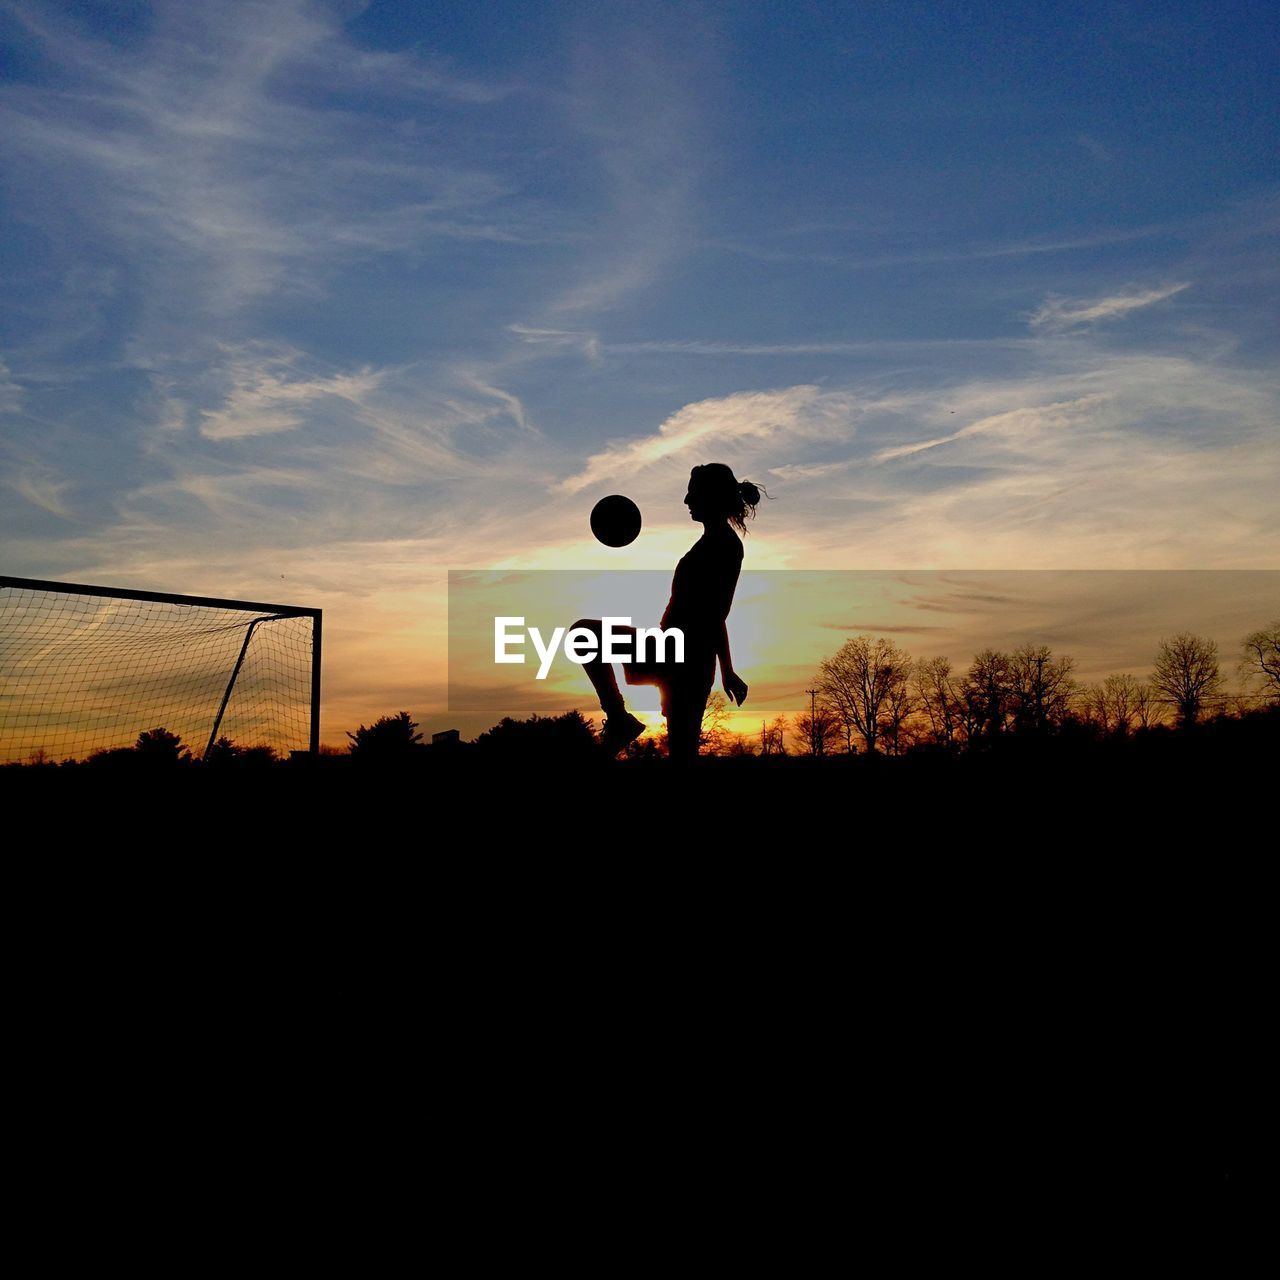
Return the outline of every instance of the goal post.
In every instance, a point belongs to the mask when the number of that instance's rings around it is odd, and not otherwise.
[[[178,736],[194,757],[207,757],[214,743],[225,736],[241,747],[269,747],[278,755],[319,751],[322,610],[301,606],[0,576],[0,763],[86,758],[100,752],[132,747],[143,733],[160,727]]]

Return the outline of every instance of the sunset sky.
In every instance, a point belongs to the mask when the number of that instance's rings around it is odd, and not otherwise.
[[[0,481],[0,572],[316,606],[325,609],[325,738],[404,707],[429,731],[446,728],[447,576],[450,569],[670,569],[698,532],[681,505],[690,466],[717,459],[769,489],[743,562],[746,570],[1276,569],[1280,463],[1280,195],[1275,6],[1263,3],[1138,4],[418,3],[0,4]],[[622,552],[593,543],[586,515],[609,492],[632,495],[646,517],[642,537]],[[1118,626],[1114,606],[1061,645],[1087,658]],[[1172,574],[1158,616],[1172,618],[1188,578]],[[1265,599],[1250,627],[1271,621],[1278,602]],[[1032,638],[1024,609],[1008,642]]]

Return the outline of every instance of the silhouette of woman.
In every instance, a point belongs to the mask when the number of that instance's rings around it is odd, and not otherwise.
[[[733,669],[726,623],[743,560],[743,545],[735,529],[745,533],[745,519],[754,516],[761,492],[751,481],[738,482],[729,466],[715,463],[693,467],[685,500],[691,519],[704,524],[704,534],[677,563],[668,604],[659,624],[664,628],[679,627],[685,636],[685,660],[682,664],[651,659],[621,663],[628,685],[655,684],[662,692],[662,711],[667,723],[669,756],[676,761],[697,757],[704,713],[719,661],[723,690],[732,701],[742,706],[749,688]],[[645,724],[627,711],[612,665],[597,657],[582,664],[596,690],[606,717],[601,741],[606,754],[613,757],[644,731]],[[601,633],[599,619],[580,619],[572,625]],[[631,630],[634,649],[635,628],[614,627],[614,633]]]

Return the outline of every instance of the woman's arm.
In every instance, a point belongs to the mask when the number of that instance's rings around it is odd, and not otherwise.
[[[716,656],[719,659],[722,685],[728,697],[741,706],[744,702],[749,687],[741,679],[733,669],[726,622],[722,621]]]
[[[727,626],[727,620],[722,620],[720,627],[716,653],[719,662],[722,679],[734,674],[733,670]]]
[[[727,616],[732,604],[740,569],[740,564],[735,564],[732,570],[724,610],[720,623],[716,652],[720,667],[721,679],[725,692],[730,699],[740,705],[744,703],[748,687],[736,674],[733,668],[727,625]]]

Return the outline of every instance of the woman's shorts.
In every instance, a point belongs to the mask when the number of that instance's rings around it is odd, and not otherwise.
[[[673,711],[695,711],[701,716],[714,683],[716,658],[714,653],[690,652],[687,646],[684,663],[651,659],[621,663],[627,685],[655,685],[661,690],[661,706],[664,717],[669,717]]]

